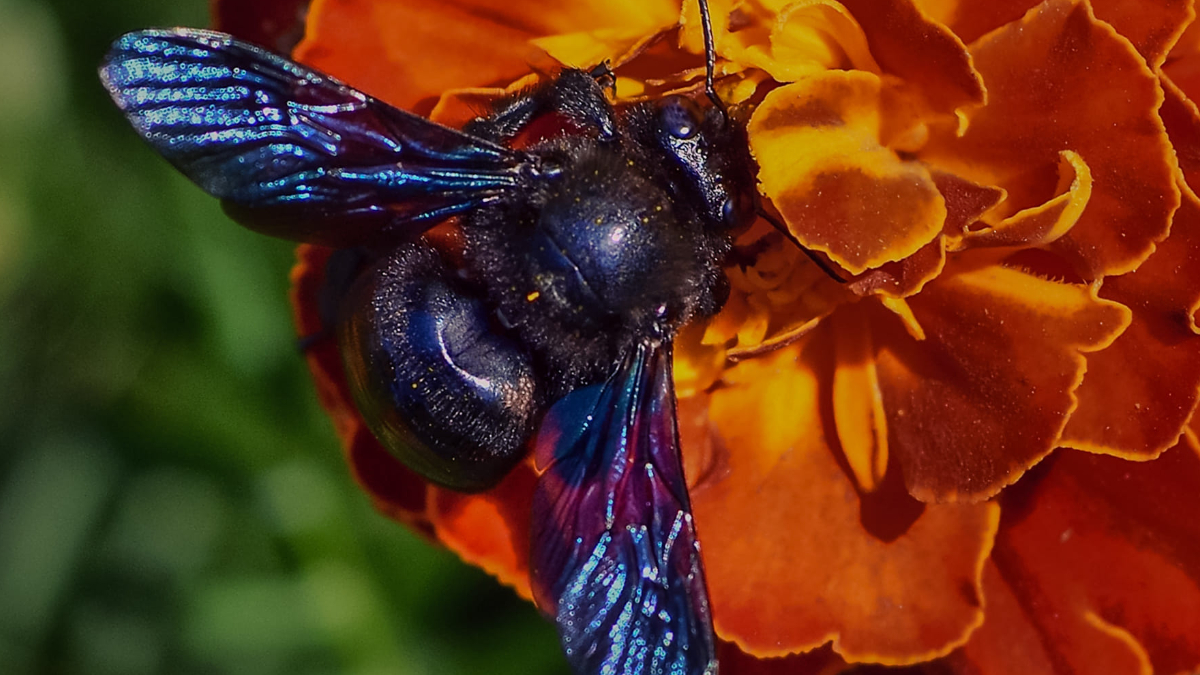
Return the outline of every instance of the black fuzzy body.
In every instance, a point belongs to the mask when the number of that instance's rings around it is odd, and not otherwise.
[[[429,479],[461,491],[485,489],[500,479],[523,455],[545,409],[571,391],[604,381],[628,355],[645,344],[668,344],[686,322],[717,313],[729,294],[722,266],[731,246],[731,232],[746,222],[753,173],[743,129],[712,108],[705,111],[681,96],[614,110],[592,75],[570,69],[543,87],[499,102],[494,113],[466,125],[471,135],[521,151],[529,158],[514,188],[458,217],[459,236],[358,249],[362,269],[351,289],[329,293],[339,297],[338,333],[352,391],[369,427],[397,457]]]
[[[725,237],[708,235],[686,207],[677,203],[654,176],[618,148],[578,141],[566,144],[569,161],[558,176],[538,182],[522,203],[480,210],[463,219],[467,260],[473,276],[481,281],[500,319],[532,352],[552,397],[605,377],[621,354],[647,338],[667,339],[692,316],[711,313],[720,306],[719,264],[729,247]]]
[[[632,347],[647,340],[669,340],[691,318],[713,315],[727,299],[729,285],[720,267],[731,246],[728,217],[717,220],[709,203],[727,193],[739,200],[754,186],[744,131],[730,121],[697,111],[697,124],[706,124],[708,133],[698,135],[705,164],[700,171],[691,171],[662,140],[654,104],[648,102],[613,111],[593,78],[581,71],[565,71],[552,85],[499,103],[496,115],[469,124],[470,132],[502,141],[511,140],[513,109],[522,112],[522,127],[537,126],[538,116],[523,116],[527,109],[549,109],[562,131],[523,149],[553,168],[531,178],[515,198],[464,215],[460,220],[465,239],[466,274],[484,288],[500,324],[532,353],[545,393],[552,400],[578,387],[602,380]],[[738,201],[738,217],[745,220],[745,201]]]

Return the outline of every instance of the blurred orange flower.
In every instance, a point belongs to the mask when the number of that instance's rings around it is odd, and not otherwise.
[[[908,665],[951,673],[1186,673],[1200,668],[1200,444],[1189,426],[1200,389],[1200,199],[1200,110],[1200,41],[1191,0],[1073,0],[970,2],[959,0],[712,0],[721,97],[745,112],[762,192],[797,240],[848,281],[836,283],[785,237],[760,221],[736,243],[758,254],[754,263],[727,269],[735,292],[720,315],[686,329],[676,342],[676,378],[685,461],[726,674],[836,672],[863,664]],[[583,68],[611,58],[622,102],[702,87],[701,41],[695,3],[670,0],[531,2],[384,0],[314,0],[295,57],[393,104],[454,126],[498,96],[564,64]],[[467,496],[430,486],[393,460],[371,437],[351,404],[334,345],[322,343],[308,354],[323,401],[333,416],[357,477],[385,512],[427,534],[528,596],[528,519],[535,474],[522,465],[492,492]],[[303,1],[217,3],[218,22],[262,43],[285,44]],[[327,250],[302,246],[293,288],[301,334],[318,330],[317,298]]]

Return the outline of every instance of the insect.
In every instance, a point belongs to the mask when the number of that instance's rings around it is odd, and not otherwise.
[[[672,377],[672,339],[683,324],[719,311],[729,291],[722,267],[734,232],[754,218],[754,171],[743,126],[732,118],[713,88],[714,55],[707,6],[702,2],[709,104],[679,95],[616,109],[604,95],[611,71],[566,69],[539,88],[501,100],[492,112],[455,131],[389,106],[316,71],[220,33],[190,29],[146,30],[119,37],[99,70],[103,83],[141,137],[207,193],[219,198],[234,221],[265,234],[333,247],[355,272],[337,293],[336,336],[356,403],[372,432],[396,457],[434,483],[465,492],[488,489],[532,451],[540,473],[532,515],[531,581],[538,606],[555,619],[566,656],[577,674],[715,674],[717,663],[707,590],[681,462]],[[460,237],[454,246],[426,237],[428,229],[456,215]]]

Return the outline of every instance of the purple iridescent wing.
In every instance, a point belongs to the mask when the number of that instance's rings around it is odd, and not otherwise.
[[[537,171],[531,156],[456,131],[386,105],[330,77],[221,33],[188,28],[133,32],[116,40],[100,69],[101,79],[113,98],[142,137],[197,185],[222,201],[232,217],[247,227],[275,236],[341,247],[392,240],[410,240],[445,217],[490,203],[515,188],[523,173]]]
[[[606,382],[577,390],[555,404],[546,415],[536,441],[537,462],[543,469],[534,498],[532,536],[532,578],[534,594],[540,608],[554,615],[567,658],[578,675],[711,675],[717,671],[715,644],[702,565],[682,469],[675,414],[670,344],[638,346]]]

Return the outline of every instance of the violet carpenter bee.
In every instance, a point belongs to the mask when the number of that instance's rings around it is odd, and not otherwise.
[[[565,70],[539,88],[507,98],[459,132],[389,106],[322,74],[221,33],[188,29],[140,31],[117,39],[99,71],[104,84],[137,132],[187,177],[222,202],[232,219],[258,232],[332,247],[346,283],[331,285],[333,326],[357,405],[371,430],[395,457],[434,483],[462,491],[486,490],[532,451],[540,473],[532,516],[532,583],[538,606],[555,619],[568,660],[580,675],[700,674],[717,672],[715,643],[702,564],[681,464],[672,378],[672,339],[687,321],[717,313],[729,292],[721,267],[730,250],[731,234],[754,218],[754,170],[743,127],[730,116],[713,89],[713,53],[707,8],[702,1],[709,103],[678,95],[617,109],[605,97],[608,69]],[[455,215],[462,245],[452,252],[423,234]]]

